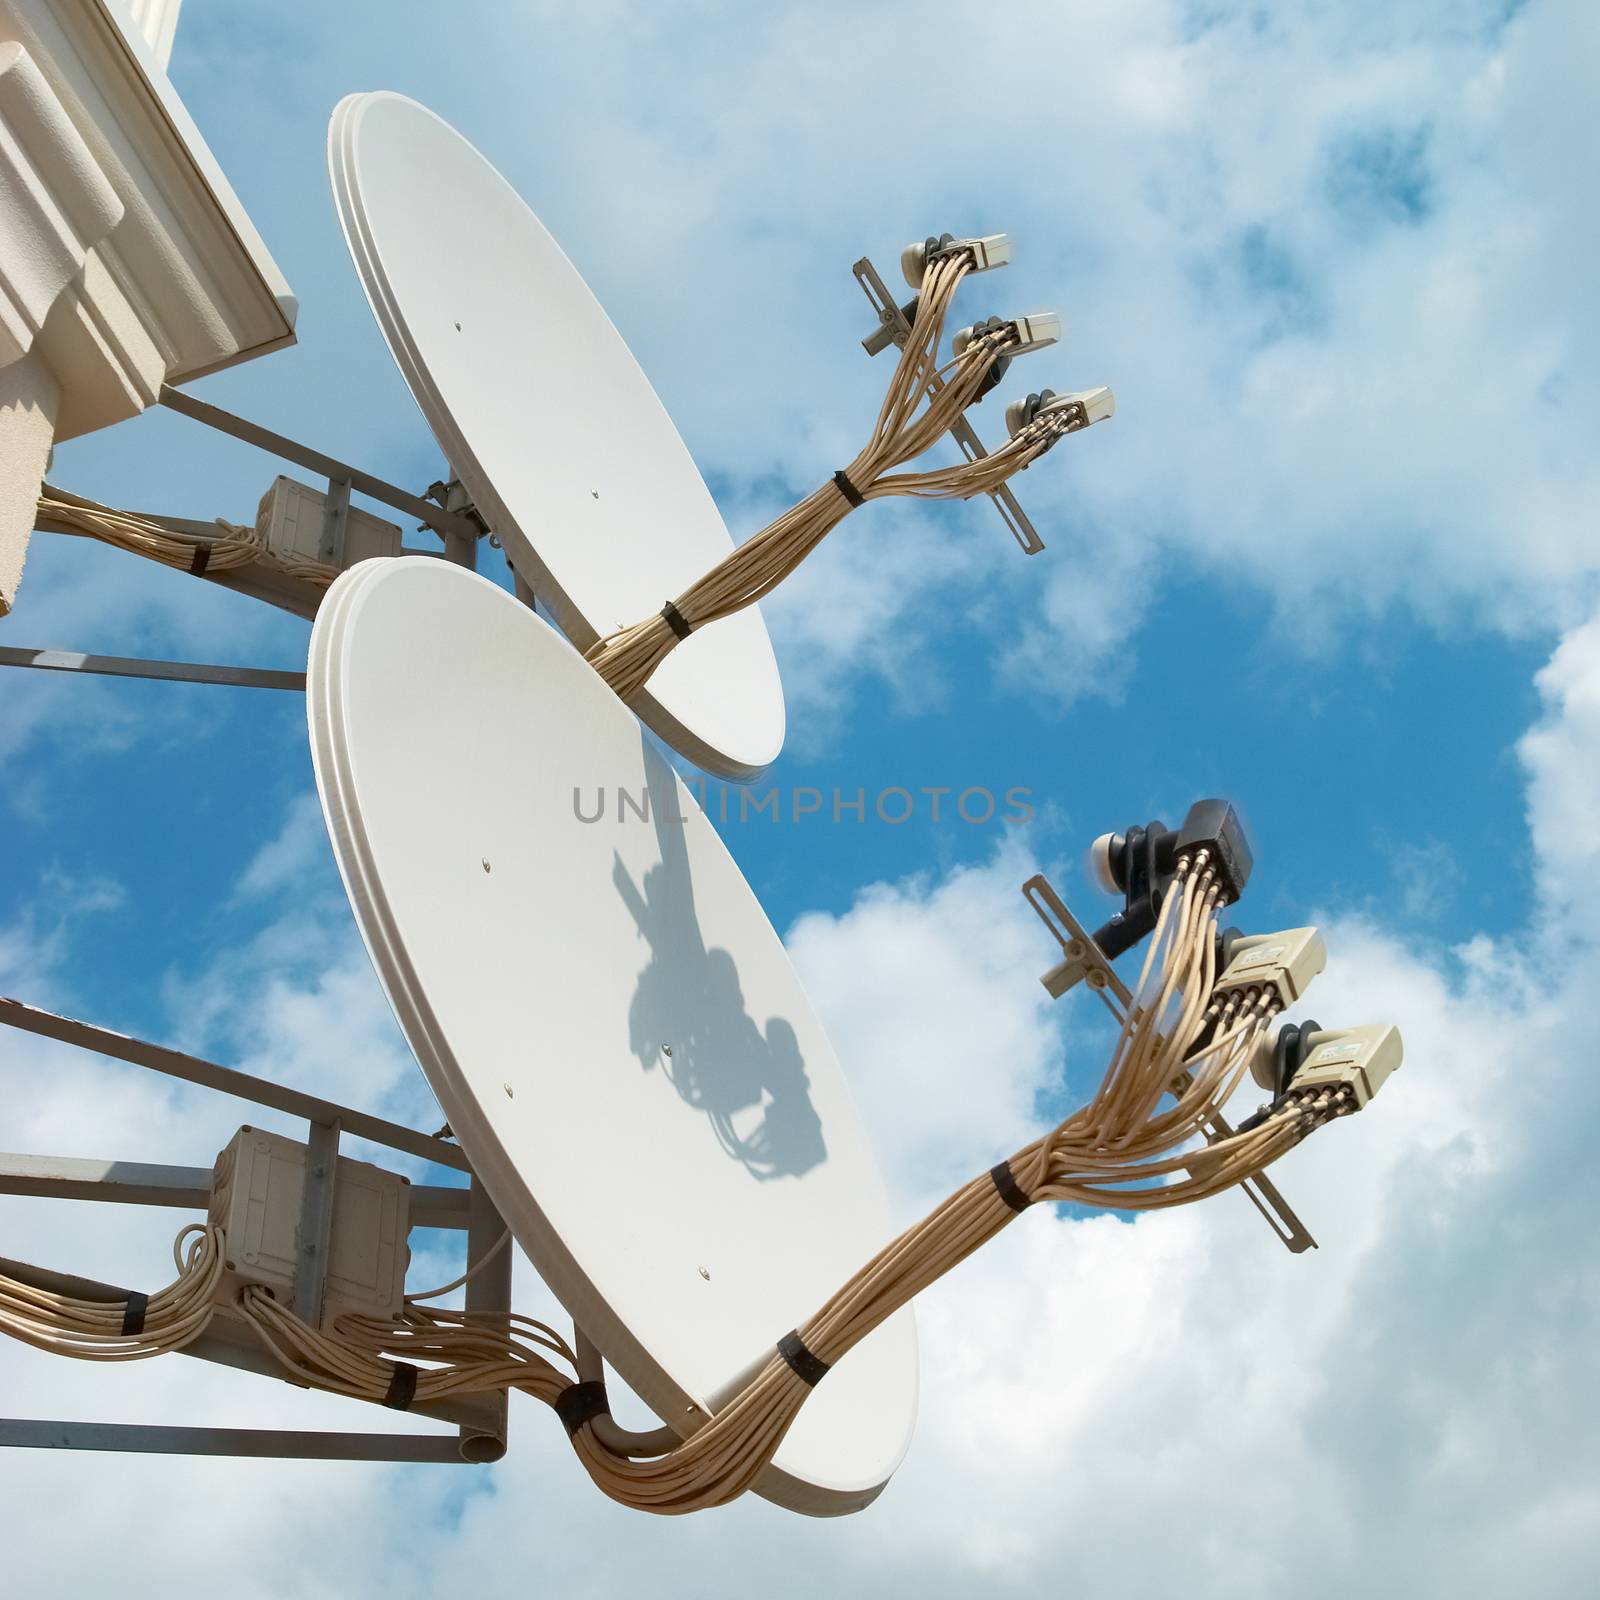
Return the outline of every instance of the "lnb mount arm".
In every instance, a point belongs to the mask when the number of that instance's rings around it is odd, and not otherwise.
[[[1100,837],[1091,848],[1091,861],[1102,888],[1124,894],[1124,907],[1093,934],[1106,959],[1115,959],[1153,932],[1179,861],[1192,858],[1203,850],[1222,890],[1221,903],[1230,905],[1240,897],[1251,872],[1254,859],[1235,807],[1223,799],[1202,799],[1191,806],[1180,829],[1172,830],[1159,820]]]

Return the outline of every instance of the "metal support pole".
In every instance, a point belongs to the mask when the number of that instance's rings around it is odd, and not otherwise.
[[[337,1119],[330,1122],[310,1121],[300,1221],[296,1234],[296,1264],[293,1310],[302,1321],[315,1328],[321,1323],[332,1238],[340,1129]]]
[[[455,473],[453,467],[449,467],[450,477],[445,489],[444,502],[448,510],[459,518],[470,522],[479,535],[487,532],[488,528]],[[478,537],[466,538],[447,534],[444,538],[444,555],[446,559],[476,571]]]
[[[21,647],[0,646],[0,666],[170,681],[190,682],[296,691],[305,691],[306,673],[88,654],[79,652]]]
[[[101,1161],[7,1153],[0,1154],[0,1194],[127,1203],[205,1211],[208,1205],[213,1169],[115,1161]]]
[[[456,1435],[357,1433],[149,1425],[0,1418],[0,1446],[34,1448],[315,1460],[459,1464],[464,1460]]]
[[[12,998],[0,998],[0,1025],[15,1027],[276,1109],[311,1122],[338,1123],[344,1132],[469,1173],[472,1165],[457,1145],[399,1124],[173,1050],[27,1005]]]
[[[132,1204],[203,1211],[207,1210],[214,1173],[213,1168],[163,1165],[139,1162],[9,1153],[0,1153],[0,1194],[107,1203]],[[469,1223],[469,1188],[414,1184],[409,1186],[411,1226],[465,1231]]]
[[[511,1305],[513,1250],[509,1243],[498,1249],[508,1228],[478,1177],[474,1176],[469,1193],[468,1222],[468,1268],[480,1267],[465,1285],[465,1308],[470,1312],[508,1313]],[[493,1415],[493,1426],[486,1430],[460,1427],[460,1448],[466,1459],[486,1463],[500,1459],[506,1451],[509,1394],[503,1390],[484,1398]],[[491,1250],[497,1250],[492,1259],[483,1261]]]
[[[345,547],[349,516],[352,484],[348,475],[329,478],[324,515],[324,529],[319,548],[319,558],[325,563],[341,569],[345,566]]]

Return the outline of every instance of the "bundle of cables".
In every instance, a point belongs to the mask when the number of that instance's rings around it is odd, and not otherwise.
[[[254,528],[217,519],[214,530],[201,534],[180,530],[132,512],[118,510],[45,483],[38,499],[37,526],[46,530],[86,536],[143,557],[198,575],[228,571],[256,564],[268,565],[286,575],[326,589],[340,573],[337,567],[320,562],[284,558]]]
[[[659,1513],[680,1513],[722,1503],[751,1487],[773,1455],[816,1381],[888,1317],[1039,1201],[1071,1201],[1120,1209],[1170,1208],[1207,1197],[1259,1172],[1322,1123],[1344,1111],[1347,1101],[1335,1091],[1310,1097],[1289,1092],[1249,1131],[1199,1149],[1190,1148],[1239,1083],[1280,1002],[1265,987],[1213,997],[1220,886],[1203,850],[1181,861],[1161,913],[1132,1008],[1125,1012],[1106,1075],[1091,1101],[1034,1142],[968,1183],[873,1258],[805,1323],[781,1339],[759,1373],[724,1409],[676,1448],[655,1459],[626,1459],[583,1426],[572,1435],[578,1455],[599,1487],[622,1502]],[[1175,1102],[1163,1112],[1162,1099],[1177,1090]]]
[[[994,491],[1053,447],[1060,438],[1112,414],[1109,390],[1051,398],[992,454],[955,467],[897,475],[891,470],[924,453],[949,431],[967,408],[991,389],[1012,357],[1054,342],[1060,322],[1053,317],[991,318],[956,336],[953,361],[939,365],[945,322],[961,280],[977,268],[981,241],[929,241],[934,247],[924,266],[912,322],[869,442],[849,465],[743,544],[655,615],[600,639],[585,656],[624,701],[638,692],[673,649],[695,631],[761,600],[782,582],[852,510],[870,500],[902,495],[925,499],[962,499]]]
[[[70,1297],[0,1274],[0,1331],[47,1352],[92,1360],[113,1361],[141,1359],[181,1349],[204,1332],[216,1309],[216,1291],[225,1266],[221,1232],[203,1224],[191,1224],[179,1233],[172,1248],[179,1276],[171,1286],[147,1297],[138,1294],[125,1302]]]
[[[725,1504],[755,1485],[817,1381],[886,1319],[1036,1203],[1066,1201],[1130,1211],[1197,1202],[1258,1174],[1321,1125],[1362,1107],[1383,1075],[1361,1079],[1348,1044],[1320,1047],[1304,1070],[1235,1133],[1205,1145],[1200,1140],[1259,1053],[1283,1001],[1271,981],[1219,987],[1217,917],[1231,895],[1207,848],[1180,854],[1130,1006],[1101,993],[1121,1023],[1105,1076],[1089,1102],[1036,1140],[965,1185],[875,1256],[808,1320],[777,1341],[770,1356],[738,1394],[685,1439],[666,1429],[631,1435],[610,1418],[599,1355],[580,1333],[570,1345],[553,1328],[507,1311],[450,1311],[422,1303],[450,1288],[410,1297],[398,1321],[342,1314],[331,1329],[313,1328],[256,1284],[242,1289],[235,1305],[298,1383],[392,1405],[515,1387],[554,1407],[597,1487],[623,1504],[664,1515]],[[222,1240],[207,1226],[181,1259],[181,1279],[140,1310],[141,1334],[128,1336],[122,1307],[42,1295],[0,1279],[0,1329],[59,1353],[115,1359],[179,1348],[205,1325],[220,1270]]]

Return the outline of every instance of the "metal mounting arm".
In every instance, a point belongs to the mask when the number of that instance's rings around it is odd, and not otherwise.
[[[1133,996],[1093,938],[1075,918],[1043,874],[1035,875],[1023,885],[1023,895],[1062,947],[1064,961],[1043,978],[1047,991],[1057,997],[1081,979],[1094,992],[1115,997],[1126,1011],[1133,1007]],[[1265,1174],[1258,1174],[1239,1185],[1286,1248],[1297,1254],[1316,1247],[1316,1241]],[[1235,1130],[1219,1113],[1203,1126],[1208,1143],[1232,1136]],[[1190,1082],[1187,1071],[1173,1083],[1180,1092]]]
[[[868,258],[863,257],[853,265],[852,271],[878,315],[881,327],[862,343],[869,355],[875,355],[892,345],[902,348],[912,331],[912,324]],[[1002,486],[988,495],[1025,554],[1037,554],[1046,547],[1007,484]],[[949,431],[970,462],[985,459],[989,453],[965,417],[958,417]],[[943,381],[935,374],[928,384],[929,394],[936,393],[943,388]]]

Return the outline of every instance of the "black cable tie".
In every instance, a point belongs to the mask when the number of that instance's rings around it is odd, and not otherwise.
[[[120,1334],[125,1337],[136,1336],[143,1333],[145,1326],[148,1296],[139,1292],[131,1292],[128,1297]]]
[[[203,543],[196,546],[188,571],[193,575],[203,575],[207,568],[211,555],[213,546],[208,543]]]
[[[687,639],[693,631],[691,625],[684,617],[675,604],[669,601],[662,609],[660,613],[678,639],[683,640]]]
[[[408,1410],[415,1399],[420,1370],[413,1365],[397,1361],[393,1366],[391,1378],[387,1392],[382,1402],[385,1407],[402,1411]]]
[[[776,1347],[778,1352],[793,1371],[809,1386],[814,1387],[830,1369],[829,1364],[807,1349],[796,1330],[792,1330],[779,1340]]]
[[[990,1170],[989,1175],[1000,1198],[1008,1207],[1019,1214],[1027,1209],[1034,1202],[1020,1189],[1008,1161],[1002,1161]]]
[[[864,502],[864,497],[842,470],[834,472],[832,481],[853,508],[861,506]]]
[[[597,1416],[609,1414],[609,1404],[604,1381],[595,1380],[574,1383],[557,1396],[553,1406],[570,1438],[585,1423]]]

